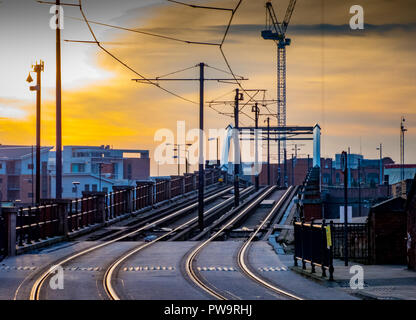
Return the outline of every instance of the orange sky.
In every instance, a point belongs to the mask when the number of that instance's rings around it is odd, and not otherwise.
[[[350,16],[349,7],[357,1],[305,1],[299,0],[288,33],[293,43],[288,49],[288,125],[312,125],[319,122],[323,129],[322,156],[331,156],[351,146],[353,152],[362,151],[366,157],[375,158],[379,155],[376,148],[380,142],[384,143],[385,155],[399,161],[399,128],[401,114],[406,116],[408,129],[406,161],[416,163],[416,129],[415,86],[416,82],[414,1],[363,0],[367,29],[363,31],[352,31],[347,28]],[[66,43],[62,44],[63,86],[63,144],[99,145],[107,144],[122,148],[155,149],[153,137],[156,130],[163,128],[174,129],[178,120],[185,120],[188,129],[198,126],[198,106],[179,100],[151,86],[136,84],[129,79],[137,77],[91,44]],[[34,144],[34,93],[29,91],[25,80],[31,64],[38,59],[45,59],[45,71],[43,75],[42,144],[55,145],[54,31],[49,29],[49,7],[30,0],[7,0],[0,3],[0,39],[2,45],[0,65],[3,74],[0,81],[0,144]],[[140,28],[148,31],[195,41],[220,41],[228,17],[228,13],[193,9],[170,4],[165,1],[122,1],[84,0],[84,8],[89,19],[132,28]],[[217,48],[188,45],[93,25],[98,37],[106,47],[146,76],[153,77],[195,65],[200,62],[222,69],[226,67]],[[237,13],[224,49],[236,73],[248,77],[245,87],[269,89],[268,98],[276,98],[276,48],[273,42],[263,40],[260,36],[265,17],[264,2],[245,0]],[[81,17],[77,8],[65,8],[65,20],[64,39],[92,40],[84,23],[68,17]],[[198,100],[198,83],[174,83],[166,87],[192,100]],[[233,121],[206,108],[206,128],[223,128]],[[207,85],[206,100],[211,100],[234,89],[235,85],[211,83]],[[238,1],[192,1],[187,2],[233,7]],[[272,1],[280,18],[288,1],[276,1]],[[177,76],[198,77],[197,68]],[[312,144],[307,142],[300,153],[312,153]],[[161,174],[174,174],[176,165],[161,170]],[[251,120],[242,115],[242,124],[251,125]],[[207,71],[208,76],[225,76],[215,71]],[[152,173],[156,174],[156,167],[152,164]],[[232,111],[229,106],[220,109]]]

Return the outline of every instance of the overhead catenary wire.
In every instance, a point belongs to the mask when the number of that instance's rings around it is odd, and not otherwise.
[[[94,43],[104,52],[126,68],[141,78],[145,82],[155,86],[167,93],[185,101],[189,102],[193,104],[198,104],[197,102],[193,101],[163,87],[158,83],[151,80],[140,73],[116,56],[102,45],[103,42],[100,42],[97,38],[90,24],[95,24],[109,27],[132,32],[140,33],[146,35],[189,44],[206,45],[218,46],[229,71],[227,71],[217,68],[209,66],[209,68],[232,75],[235,82],[249,98],[249,100],[242,108],[251,101],[255,101],[254,98],[257,95],[250,95],[242,85],[240,81],[241,76],[236,75],[231,66],[223,50],[223,46],[229,32],[234,17],[242,2],[242,0],[240,0],[233,9],[227,8],[214,7],[195,5],[179,1],[169,0],[166,1],[194,8],[205,9],[229,11],[231,15],[222,39],[220,43],[199,42],[186,40],[134,29],[116,26],[100,22],[88,20],[82,6],[82,0],[79,0],[78,6],[82,15],[82,19],[71,17],[70,18],[85,22],[94,41],[66,40],[70,42],[89,43]],[[193,67],[173,72],[159,77],[160,78],[193,68]],[[254,119],[243,112],[242,114],[252,119]]]
[[[101,44],[98,40],[84,12],[82,5],[82,0],[79,0],[79,8],[82,16],[89,30],[91,35],[95,41],[96,45],[102,50],[115,60],[121,64],[126,68],[134,73],[148,83],[153,85],[166,92],[167,93],[172,95],[178,98],[191,103],[194,104],[198,104],[198,103],[187,98],[181,96],[161,86],[157,83],[150,80],[138,72],[105,48]]]
[[[186,40],[168,36],[153,33],[125,27],[118,26],[100,22],[94,21],[87,19],[88,23],[93,24],[104,26],[111,28],[127,31],[131,32],[145,35],[164,39],[183,43],[190,44],[206,45],[211,46],[218,46],[221,44],[219,43],[202,42],[196,41]],[[80,21],[84,21],[84,19],[81,19],[76,17],[66,16],[67,18]]]

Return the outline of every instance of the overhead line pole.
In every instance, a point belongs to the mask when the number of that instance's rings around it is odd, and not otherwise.
[[[199,183],[198,192],[198,224],[201,231],[203,231],[204,227],[204,216],[203,218],[204,210],[204,167],[204,148],[203,138],[204,111],[203,113],[204,105],[204,86],[206,81],[235,81],[235,79],[212,78],[206,79],[205,76],[204,69],[207,65],[204,63],[200,63],[196,66],[200,69],[200,75],[198,79],[190,78],[168,78],[140,79],[131,79],[135,82],[149,84],[149,81],[199,81],[200,85],[199,92],[200,90],[200,99],[199,122],[200,126],[199,147],[199,164],[198,185]],[[245,78],[241,78],[240,81],[245,80],[249,80]]]
[[[235,100],[234,115],[235,120],[234,139],[233,137],[234,143],[234,207],[236,208],[238,207],[240,202],[239,187],[239,167],[240,161],[239,157],[240,153],[239,142],[239,109],[240,93],[238,87],[236,90]]]
[[[59,8],[60,4],[60,0],[56,0],[57,11],[56,12],[56,77],[56,199],[62,199],[62,116],[61,112],[62,108],[61,103],[61,40],[60,23],[59,19],[61,18]]]
[[[199,122],[200,127],[199,138],[199,180],[198,203],[198,222],[201,232],[204,228],[204,221],[203,217],[204,213],[204,186],[205,182],[204,163],[204,143],[203,139],[204,135],[203,136],[204,124],[204,69],[205,63],[199,63],[200,71],[200,99]]]

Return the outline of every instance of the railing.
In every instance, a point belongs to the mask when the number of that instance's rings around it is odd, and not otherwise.
[[[348,258],[355,261],[363,263],[370,263],[370,250],[369,239],[370,227],[369,223],[348,223]],[[332,231],[333,241],[333,254],[334,258],[344,259],[344,223],[333,223]]]
[[[95,224],[109,221],[127,213],[135,212],[150,207],[154,204],[169,200],[182,194],[198,190],[195,181],[195,174],[190,174],[183,177],[175,177],[170,180],[159,180],[155,182],[148,182],[138,183],[137,187],[117,187],[112,193],[105,193],[85,194],[83,198],[71,200],[43,200],[48,204],[37,206],[17,209],[16,228],[16,244],[20,246],[61,235],[66,235],[70,232],[76,231]],[[209,186],[217,182],[220,175],[220,170],[207,170],[205,176],[205,185]],[[0,255],[3,247],[1,238],[0,240]],[[2,224],[0,220],[0,229]]]
[[[30,244],[34,241],[37,242],[43,239],[57,235],[59,232],[59,221],[58,204],[50,204],[52,205],[35,206],[37,207],[19,208],[17,213],[16,224],[16,239],[19,246],[23,246],[25,244]]]
[[[329,270],[329,279],[333,281],[334,266],[333,268],[332,241],[331,235],[332,233],[332,224],[328,227],[323,220],[323,224],[314,224],[313,221],[309,223],[294,221],[295,249],[294,260],[295,266],[298,266],[298,261],[302,261],[302,269],[306,269],[306,263],[311,264],[311,273],[316,273],[315,268],[320,266],[322,273],[322,277],[326,277],[326,270]]]
[[[68,222],[68,229],[70,232],[75,231],[93,224],[95,223],[95,216],[97,212],[97,197],[85,197],[87,198],[76,199],[69,202],[68,207],[68,216],[67,220]]]
[[[183,193],[182,190],[183,186],[183,182],[182,178],[175,178],[171,180],[171,197],[175,197]]]
[[[146,185],[138,186],[139,187],[133,189],[133,211],[136,211],[144,208],[147,207],[152,204],[152,187],[151,183]]]

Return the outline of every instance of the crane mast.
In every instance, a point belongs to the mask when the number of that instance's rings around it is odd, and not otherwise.
[[[286,127],[286,108],[287,110],[286,101],[286,47],[291,44],[291,39],[286,38],[286,31],[289,24],[296,4],[296,0],[291,0],[287,9],[283,22],[280,24],[271,2],[266,2],[266,29],[262,31],[262,37],[266,40],[274,40],[277,45],[277,121],[278,127]],[[286,156],[286,136],[278,134],[278,166],[279,174],[278,172],[279,185],[281,185],[280,162],[281,164],[281,144],[283,147],[284,153]],[[284,178],[284,184],[287,185],[287,175],[285,169]]]

